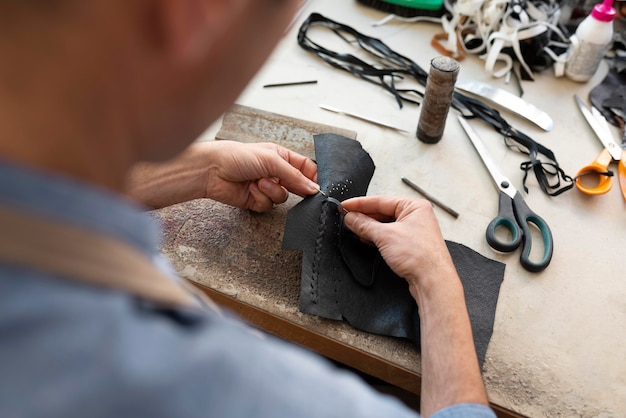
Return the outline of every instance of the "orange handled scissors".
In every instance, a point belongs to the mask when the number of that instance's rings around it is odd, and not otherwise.
[[[618,165],[618,177],[622,195],[626,201],[626,151],[621,148],[614,140],[607,121],[594,106],[590,110],[576,94],[575,99],[583,115],[605,148],[592,163],[584,167],[579,171],[575,181],[576,187],[584,193],[591,195],[598,195],[607,193],[612,187],[612,178],[613,173],[609,171],[608,167],[613,161],[617,161]],[[581,180],[582,177],[591,173],[596,174],[598,184],[593,187],[586,186]]]

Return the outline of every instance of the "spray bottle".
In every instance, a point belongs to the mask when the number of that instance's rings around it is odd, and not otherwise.
[[[601,4],[595,5],[590,15],[585,18],[578,26],[574,35],[570,38],[571,44],[568,54],[565,70],[565,75],[570,79],[577,82],[586,82],[594,75],[605,53],[611,42],[613,33],[613,20],[617,11],[612,6],[614,0],[606,0]]]

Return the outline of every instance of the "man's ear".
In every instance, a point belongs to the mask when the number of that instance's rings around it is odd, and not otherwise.
[[[200,59],[210,48],[212,43],[219,34],[228,24],[231,12],[236,2],[229,0],[158,0],[157,21],[159,36],[165,49],[177,59],[184,61]]]

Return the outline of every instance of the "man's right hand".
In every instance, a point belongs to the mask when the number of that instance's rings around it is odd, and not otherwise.
[[[343,207],[350,212],[345,215],[345,225],[363,239],[376,245],[384,259],[394,272],[408,281],[410,291],[419,306],[421,337],[422,377],[421,412],[423,417],[428,417],[441,409],[464,403],[487,405],[487,400],[474,347],[471,328],[464,297],[463,287],[446,246],[431,205],[428,201],[388,196],[357,197],[342,202]],[[479,416],[495,416],[488,408],[478,407]]]
[[[412,292],[416,296],[413,292],[435,284],[430,282],[430,278],[444,279],[454,267],[431,205],[429,201],[392,196],[356,197],[342,202],[343,207],[350,212],[345,217],[345,225],[362,239],[370,242],[376,246],[387,263],[394,272],[408,281]]]

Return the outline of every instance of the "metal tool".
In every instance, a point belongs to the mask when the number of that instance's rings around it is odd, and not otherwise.
[[[355,119],[363,121],[382,127],[394,130],[399,132],[406,133],[410,133],[405,130],[373,119],[362,116],[352,113],[337,109],[336,108],[324,105],[318,105],[323,109],[332,112],[345,115],[346,116],[351,117]]]
[[[486,83],[468,79],[457,81],[455,87],[460,90],[468,92],[481,97],[514,113],[523,117],[546,131],[550,131],[553,127],[553,122],[551,117],[545,112],[537,108],[537,107],[505,90],[497,88]]]
[[[623,198],[626,200],[626,151],[621,148],[614,139],[607,121],[595,107],[589,109],[579,97],[576,95],[574,96],[580,110],[598,138],[605,147],[595,160],[590,164],[582,168],[578,173],[575,182],[577,188],[585,194],[594,195],[606,194],[612,187],[612,177],[613,173],[608,170],[609,165],[615,160],[618,164],[618,178]],[[583,184],[582,178],[589,174],[595,174],[598,181],[596,187],[590,187]]]
[[[455,218],[459,218],[459,213],[454,210],[430,194],[413,182],[406,178],[402,177],[401,180],[408,186],[422,195],[428,200],[435,205],[439,207],[448,213]]]
[[[487,149],[478,135],[466,120],[458,115],[459,121],[481,158],[492,177],[497,187],[500,191],[498,215],[487,225],[486,236],[487,242],[493,249],[504,252],[512,252],[522,245],[522,252],[520,258],[521,265],[530,272],[539,272],[545,269],[551,261],[553,250],[553,240],[550,228],[544,220],[529,208],[520,194],[512,185],[509,179],[503,175],[499,168],[489,154]],[[539,229],[542,235],[543,249],[543,255],[539,263],[529,260],[532,246],[531,224]],[[511,233],[511,239],[507,241],[500,239],[496,234],[497,227],[503,227]]]
[[[317,80],[309,80],[305,81],[300,81],[288,82],[269,84],[264,85],[263,88],[272,88],[279,87],[294,86],[312,84],[317,84]]]
[[[349,213],[349,211],[343,207],[342,203],[338,200],[332,197],[327,197],[326,201],[335,204],[337,207],[337,211],[342,215]]]

